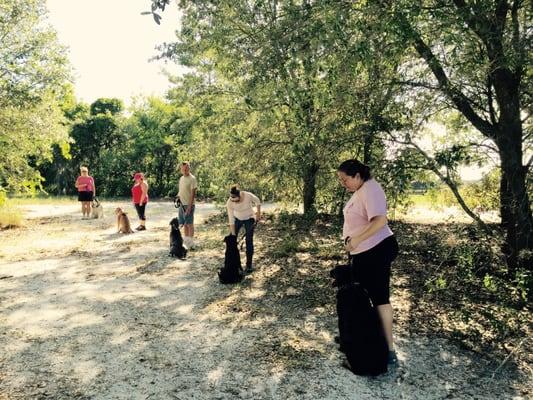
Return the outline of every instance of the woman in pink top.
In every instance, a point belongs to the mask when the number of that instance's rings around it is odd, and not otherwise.
[[[397,361],[393,346],[392,330],[393,322],[393,312],[389,298],[391,264],[398,254],[398,244],[392,232],[387,223],[387,210],[385,194],[379,183],[372,179],[369,167],[354,159],[349,159],[340,164],[337,171],[339,181],[348,191],[353,193],[343,210],[344,217],[343,236],[346,249],[349,253],[354,277],[368,292],[374,306],[376,307],[382,323],[389,348],[389,364]]]
[[[146,205],[148,201],[148,186],[146,182],[142,173],[139,172],[134,174],[134,180],[135,182],[131,190],[132,196],[132,200],[136,209],[140,221],[140,225],[135,229],[139,231],[146,230],[146,222],[145,211]]]
[[[88,168],[83,165],[80,169],[80,175],[75,182],[75,186],[78,191],[78,201],[80,201],[82,206],[82,219],[89,219],[91,211],[91,202],[93,201],[96,191],[93,177],[88,175]]]

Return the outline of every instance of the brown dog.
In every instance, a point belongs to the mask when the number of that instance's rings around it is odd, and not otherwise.
[[[117,233],[123,233],[125,234],[134,233],[131,227],[127,214],[119,207],[117,207],[115,211],[115,213],[117,216]]]

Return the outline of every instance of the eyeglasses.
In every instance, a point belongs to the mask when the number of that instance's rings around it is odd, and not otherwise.
[[[349,177],[347,176],[343,177],[337,176],[338,181],[343,185],[345,185]]]

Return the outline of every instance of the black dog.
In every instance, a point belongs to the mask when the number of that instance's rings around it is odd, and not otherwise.
[[[171,226],[170,237],[170,249],[169,256],[176,257],[182,259],[186,258],[187,250],[183,245],[183,240],[180,231],[179,226],[179,222],[178,218],[173,218],[169,224]]]
[[[376,309],[373,305],[365,289],[358,283],[353,281],[351,268],[348,264],[334,267],[330,272],[330,276],[335,279],[333,286],[337,286],[337,312],[341,351],[345,353],[350,365],[350,370],[357,375],[368,375],[375,376],[387,372],[388,348],[381,322]]]
[[[243,279],[244,275],[241,263],[239,250],[237,244],[237,236],[230,234],[223,239],[226,244],[224,267],[219,270],[218,274],[220,282],[225,284],[228,283],[235,283],[239,282]]]

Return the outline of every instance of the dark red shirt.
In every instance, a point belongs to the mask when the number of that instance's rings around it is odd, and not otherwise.
[[[140,202],[142,194],[142,189],[140,184],[138,185],[134,185],[131,190],[133,202],[135,204],[140,204]],[[148,201],[148,195],[147,193],[143,203],[144,204],[146,204]]]

